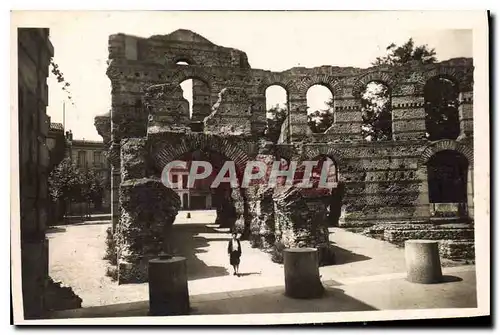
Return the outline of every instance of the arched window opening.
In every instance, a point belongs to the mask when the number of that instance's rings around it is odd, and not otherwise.
[[[334,104],[332,92],[326,87],[317,83],[309,88],[306,95],[307,103],[307,115],[308,125],[313,133],[323,133],[333,124],[334,118]]]
[[[437,153],[430,158],[427,165],[428,173],[428,179],[429,199],[430,203],[467,204],[467,185],[468,163],[467,158],[460,153],[449,150],[445,150]]]
[[[183,97],[189,102],[189,115],[192,122],[191,127],[193,131],[203,131],[202,123],[204,118],[210,114],[211,110],[211,102],[210,89],[207,83],[195,78],[190,78],[183,81],[180,85],[183,91]],[[189,65],[186,61],[178,61],[176,65]]]
[[[424,87],[426,136],[431,141],[443,139],[450,139],[455,140],[459,136],[460,130],[458,107],[459,103],[458,99],[459,95],[459,91],[456,83],[446,78],[440,77],[436,77],[429,79]]]
[[[388,86],[383,83],[375,81],[367,83],[365,90],[361,93],[361,107],[363,123],[361,127],[362,136],[367,141],[383,141],[392,140],[392,124],[391,99],[390,90]]]
[[[266,115],[267,127],[266,132],[268,139],[273,142],[277,142],[279,138],[281,133],[281,129],[282,125],[286,118],[288,114],[288,98],[286,90],[282,87],[278,85],[272,85],[267,88],[265,92],[266,98]]]

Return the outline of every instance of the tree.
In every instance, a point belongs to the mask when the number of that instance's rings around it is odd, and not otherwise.
[[[383,84],[376,82],[372,82],[368,84],[366,89],[362,95],[362,114],[363,124],[361,129],[363,138],[368,141],[377,141],[392,140],[392,118],[390,108],[390,95],[388,87]]]
[[[317,110],[311,113],[308,113],[307,118],[308,125],[313,133],[323,133],[332,125],[333,121],[333,116],[332,109],[327,109],[323,110]],[[333,102],[328,102],[329,105]]]
[[[375,58],[377,59],[371,65],[378,66],[382,65],[397,66],[402,66],[412,62],[417,62],[421,64],[431,64],[437,61],[436,56],[435,58],[436,53],[434,48],[430,49],[425,45],[415,46],[413,39],[411,37],[407,42],[398,47],[395,43],[391,43],[386,49],[387,55]]]
[[[281,134],[281,129],[282,125],[288,114],[287,109],[282,107],[278,104],[268,110],[266,114],[267,120],[267,124],[266,128],[265,133],[268,139],[274,143],[277,142]]]
[[[66,205],[73,203],[87,202],[89,209],[90,203],[100,204],[102,200],[104,188],[103,181],[95,171],[91,169],[80,171],[68,156],[53,170],[49,176],[49,191],[52,201],[58,204],[62,207],[62,214],[65,214],[67,209]]]
[[[102,178],[92,169],[88,169],[82,172],[81,171],[82,177],[82,198],[86,201],[88,206],[88,211],[92,202],[98,208],[102,202],[104,187]]]
[[[50,174],[48,179],[49,187],[49,193],[53,202],[58,206],[62,206],[60,214],[64,215],[66,211],[66,205],[75,202],[81,201],[82,187],[82,176],[76,165],[75,166],[69,157],[63,159]]]

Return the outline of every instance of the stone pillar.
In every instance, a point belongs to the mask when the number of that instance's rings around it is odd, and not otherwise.
[[[253,105],[252,108],[252,133],[259,136],[263,135],[267,125],[266,104],[266,99],[265,95],[259,95],[252,98]]]
[[[473,184],[474,182],[473,177],[474,179],[473,167],[469,165],[467,177],[467,201],[468,217],[473,223],[474,221],[474,189]]]
[[[461,92],[459,98],[460,104],[458,108],[459,116],[460,128],[460,132],[459,139],[469,138],[473,137],[473,92],[472,91],[468,92]]]
[[[189,313],[190,308],[188,287],[186,258],[177,256],[173,257],[169,255],[160,255],[160,257],[149,261],[148,275],[149,281],[149,315],[154,316],[184,315]]]
[[[211,99],[210,90],[208,86],[203,82],[194,78],[192,81],[193,85],[193,102],[192,111],[191,122],[203,122],[203,119],[208,116],[211,112]]]
[[[323,294],[324,289],[320,280],[319,272],[318,251],[314,248],[293,248],[284,250],[285,291],[286,295],[292,298],[310,299],[319,297]]]
[[[303,140],[308,134],[313,134],[307,124],[307,101],[306,96],[299,93],[290,92],[289,108],[290,118],[290,137],[292,142],[299,142]]]
[[[122,182],[120,190],[120,205],[122,213],[117,234],[120,253],[118,273],[118,284],[144,282],[148,280],[148,260],[157,257],[161,252],[170,250],[169,243],[172,225],[180,207],[180,200],[177,194],[171,189],[164,186],[160,180],[148,178],[132,179]]]
[[[330,195],[315,194],[303,195],[302,192],[310,192],[314,189],[300,189],[293,187],[277,187],[273,195],[275,223],[275,232],[276,242],[282,245],[286,248],[301,248],[305,247],[316,248],[319,252],[319,260],[321,264],[332,264],[334,261],[334,256],[330,245],[327,216],[327,204]]]
[[[111,174],[111,213],[112,231],[113,235],[119,222],[120,215],[119,198],[119,189],[121,181],[120,164],[120,145],[116,143],[112,143],[109,154],[111,166],[110,170]]]
[[[353,141],[363,140],[361,129],[363,123],[362,119],[361,104],[360,99],[349,96],[347,97],[343,97],[335,98],[334,117],[334,122],[330,128],[325,132],[331,136],[335,136],[335,139],[342,140],[355,140]]]
[[[416,207],[414,215],[416,217],[430,217],[430,207],[428,185],[428,179],[427,166],[423,165],[417,169],[416,174],[416,178],[421,181],[419,188],[419,194],[416,203]]]
[[[426,138],[425,111],[424,104],[424,96],[405,95],[403,96],[392,96],[392,118],[393,140],[407,140],[411,139],[416,140]]]
[[[116,233],[116,237],[119,257],[118,262],[118,284],[126,283],[143,282],[148,280],[148,261],[164,251],[168,251],[171,231],[171,227],[180,207],[180,199],[175,191],[164,186],[160,179],[147,178],[147,151],[145,138],[129,138],[121,141],[121,178],[119,203],[121,212],[120,219]]]
[[[442,282],[442,273],[439,252],[438,241],[424,240],[407,240],[405,243],[405,256],[407,272],[407,278],[410,282],[426,284],[437,283]]]

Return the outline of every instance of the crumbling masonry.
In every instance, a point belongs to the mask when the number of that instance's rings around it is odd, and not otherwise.
[[[409,238],[433,238],[441,240],[441,252],[448,257],[460,257],[471,252],[473,235],[473,164],[472,59],[456,59],[429,65],[410,64],[402,67],[374,67],[365,69],[324,66],[313,68],[294,68],[281,72],[252,69],[244,52],[216,45],[196,33],[179,29],[171,34],[142,38],[120,34],[110,36],[108,76],[112,85],[112,112],[95,118],[95,125],[109,147],[109,156],[112,166],[113,229],[118,246],[119,283],[147,280],[146,261],[158,254],[180,206],[179,197],[159,182],[162,169],[168,163],[187,153],[199,150],[215,151],[242,168],[248,160],[271,160],[302,161],[326,156],[334,161],[343,195],[339,197],[339,188],[322,195],[311,195],[293,187],[279,191],[262,186],[232,190],[229,201],[233,204],[229,222],[223,222],[224,210],[218,210],[219,222],[239,231],[257,247],[278,250],[292,246],[310,246],[320,248],[322,264],[335,262],[328,241],[328,211],[339,211],[338,225],[399,243]],[[426,138],[426,115],[424,89],[427,81],[441,76],[456,84],[459,92],[457,109],[459,137],[431,141]],[[382,82],[391,89],[392,141],[367,142],[362,135],[361,94],[367,84],[374,81]],[[453,152],[466,160],[465,200],[447,202],[429,199],[428,162],[442,152]],[[312,133],[307,124],[306,92],[314,84],[326,86],[334,96],[334,122],[323,134]],[[266,140],[266,88],[277,84],[287,91],[288,114],[277,143]],[[191,117],[179,83],[193,78],[193,112]],[[333,198],[338,199],[338,208],[328,207]],[[182,61],[189,65],[177,65]]]

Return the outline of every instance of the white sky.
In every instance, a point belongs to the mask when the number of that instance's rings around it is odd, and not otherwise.
[[[101,140],[94,127],[94,117],[110,110],[110,82],[105,74],[108,51],[108,36],[119,32],[144,37],[159,34],[167,34],[179,29],[190,29],[218,45],[236,48],[246,52],[251,67],[281,72],[295,66],[314,67],[324,65],[366,67],[378,56],[384,55],[386,46],[393,42],[399,45],[413,37],[417,45],[426,44],[436,49],[439,61],[455,57],[472,57],[472,30],[430,29],[433,22],[423,18],[419,21],[418,14],[413,14],[411,21],[400,15],[388,17],[382,13],[364,12],[214,12],[96,12],[37,13],[37,19],[45,22],[44,26],[50,28],[51,40],[55,50],[54,58],[69,83],[75,106],[66,102],[66,130],[71,129],[75,138]],[[49,105],[47,110],[52,122],[62,122],[62,106],[66,96],[52,74],[48,79],[49,91]],[[307,104],[313,108],[323,108],[324,94],[317,94],[313,102]],[[268,106],[281,102],[279,94],[272,93],[276,100],[268,102]],[[418,30],[415,22],[427,24],[425,30]]]

